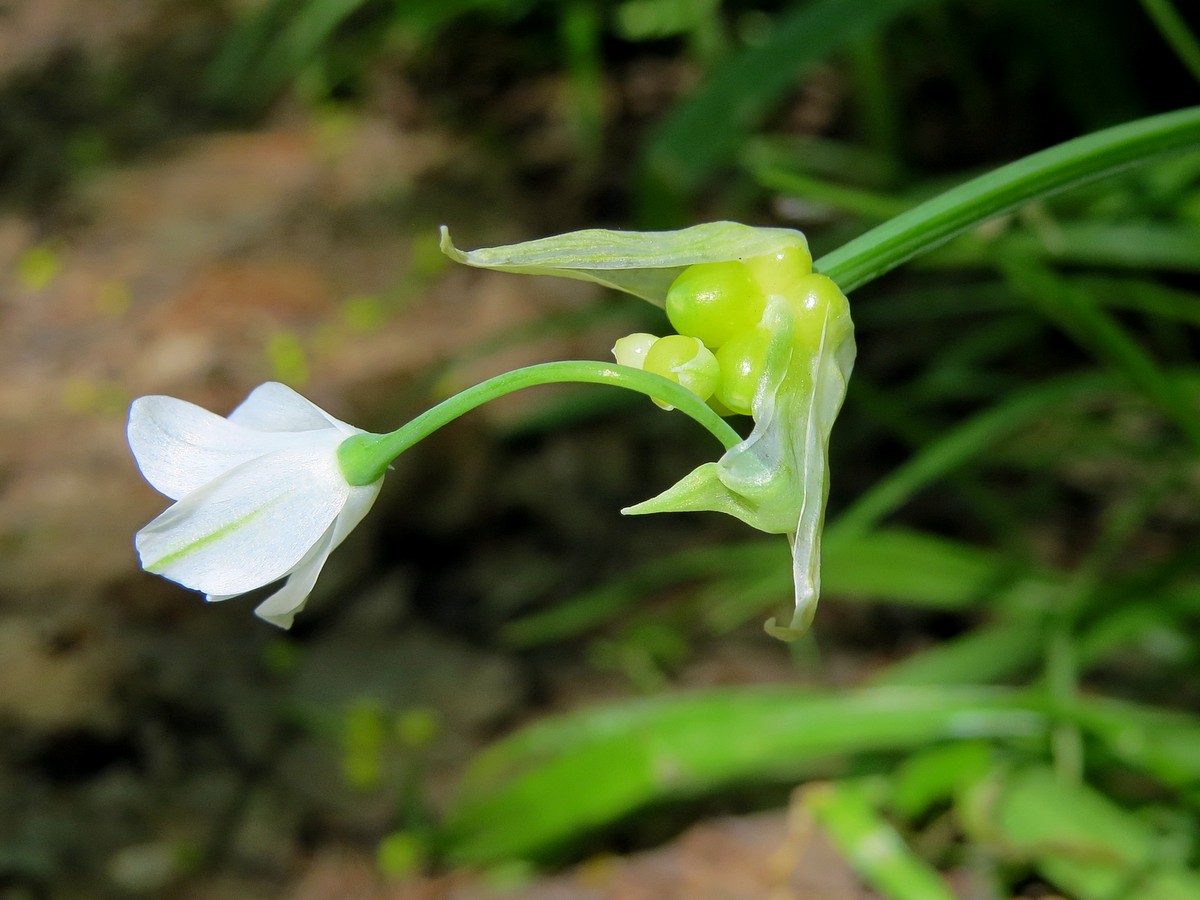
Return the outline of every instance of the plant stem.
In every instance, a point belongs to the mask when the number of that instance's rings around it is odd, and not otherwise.
[[[587,383],[611,385],[642,393],[672,405],[708,429],[728,450],[740,443],[742,437],[702,400],[688,389],[661,376],[630,367],[593,361],[560,361],[540,364],[503,373],[465,390],[428,410],[395,431],[385,434],[362,434],[349,438],[340,445],[338,455],[343,472],[351,485],[369,485],[381,478],[392,461],[416,443],[460,416],[492,400],[524,388],[553,383]]]
[[[833,279],[847,294],[908,260],[989,219],[1027,203],[1109,175],[1173,151],[1200,147],[1200,107],[1194,107],[1127,123],[1075,139],[1024,158],[958,186],[865,233],[815,262],[814,268]]]

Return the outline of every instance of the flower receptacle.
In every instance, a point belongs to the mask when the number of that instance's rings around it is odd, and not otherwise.
[[[364,486],[373,484],[383,477],[392,461],[392,457],[381,451],[380,445],[385,436],[371,433],[361,433],[345,439],[339,446],[337,452],[338,463],[347,482],[353,486]]]

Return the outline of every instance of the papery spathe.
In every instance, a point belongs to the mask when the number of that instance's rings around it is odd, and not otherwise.
[[[363,432],[333,417],[280,383],[261,384],[226,419],[183,400],[165,396],[142,397],[131,405],[127,436],[140,469],[149,483],[176,502],[137,534],[136,547],[144,569],[205,593],[209,601],[225,600],[285,579],[285,583],[255,609],[268,622],[287,629],[303,607],[329,555],[365,516],[378,495],[383,479],[366,486],[350,486],[340,468],[337,452],[344,439]]]

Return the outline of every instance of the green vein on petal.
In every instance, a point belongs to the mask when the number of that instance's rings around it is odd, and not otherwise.
[[[280,497],[234,520],[212,532],[199,538],[180,549],[164,556],[152,563],[142,565],[145,570],[154,574],[163,574],[167,567],[197,551],[206,547],[259,518],[284,498]]]

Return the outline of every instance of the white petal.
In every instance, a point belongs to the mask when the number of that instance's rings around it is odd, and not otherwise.
[[[286,446],[287,442],[278,435],[264,434],[236,426],[219,416],[191,403],[167,396],[149,396],[136,399],[130,409],[127,431],[128,440],[139,467],[147,481],[163,494],[178,500],[242,463]]]
[[[335,522],[330,550],[336,549],[369,512],[378,496],[382,487],[383,479],[381,478],[371,485],[351,487],[342,511]]]
[[[292,626],[295,615],[302,610],[333,548],[332,539],[336,525],[331,526],[281,587],[256,607],[255,612],[259,617],[280,628],[287,629]]]
[[[268,432],[291,432],[316,430],[333,426],[349,436],[361,431],[329,415],[289,387],[278,382],[267,382],[254,389],[243,402],[229,416],[230,421],[247,428]]]
[[[360,522],[370,509],[378,495],[382,484],[381,480],[371,485],[351,488],[344,509],[322,539],[296,568],[284,585],[256,608],[255,613],[265,620],[282,628],[290,628],[296,614],[302,610],[328,557]]]
[[[342,475],[336,459],[337,433],[320,433],[321,443],[280,451],[246,462],[176,503],[138,533],[136,543],[144,568],[210,595],[234,595],[263,586],[291,572],[322,537],[344,507],[351,489]],[[299,435],[290,435],[293,444]]]

